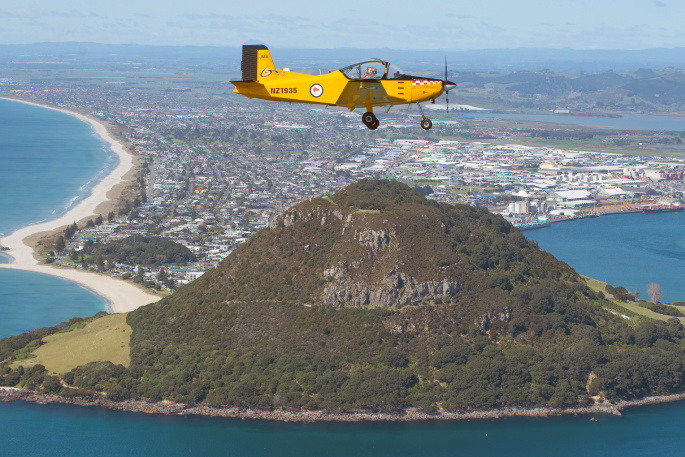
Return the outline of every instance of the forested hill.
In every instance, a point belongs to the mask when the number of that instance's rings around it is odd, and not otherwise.
[[[571,406],[675,392],[682,388],[685,331],[677,319],[656,323],[624,319],[606,310],[612,305],[596,296],[570,267],[537,247],[502,218],[480,208],[439,204],[395,181],[361,181],[332,195],[306,201],[286,211],[229,256],[217,268],[163,300],[130,313],[126,322],[132,327],[130,367],[100,362],[79,367],[63,376],[67,394],[101,392],[114,399],[132,398],[275,409],[375,410],[390,411],[416,406],[426,410],[538,405]],[[4,376],[16,383],[18,374],[5,369]]]

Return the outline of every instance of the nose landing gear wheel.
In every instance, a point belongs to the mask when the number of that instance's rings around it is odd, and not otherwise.
[[[425,130],[430,130],[432,126],[432,121],[429,119],[423,119],[421,122],[421,127]]]
[[[377,118],[374,122],[366,126],[371,130],[376,130],[379,126],[380,123],[378,119]]]
[[[366,125],[368,126],[372,124],[377,121],[377,119],[375,115],[371,112],[367,112],[362,115],[362,122]]]

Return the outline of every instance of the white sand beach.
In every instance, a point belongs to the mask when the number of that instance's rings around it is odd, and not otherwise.
[[[103,124],[80,114],[66,110],[42,105],[21,100],[7,99],[14,101],[57,110],[74,116],[92,125],[96,133],[105,141],[110,144],[112,150],[119,156],[119,164],[114,170],[93,188],[91,194],[62,216],[57,219],[21,228],[10,235],[0,239],[0,244],[10,250],[3,252],[13,257],[14,261],[8,264],[0,264],[0,268],[4,268],[28,271],[56,276],[76,283],[107,299],[112,312],[119,313],[131,311],[139,307],[159,300],[161,296],[144,290],[129,282],[103,274],[91,273],[74,269],[39,264],[33,255],[33,248],[23,242],[27,237],[39,233],[51,231],[87,217],[96,216],[95,209],[103,202],[109,200],[107,194],[115,186],[123,182],[123,177],[133,166],[132,156],[124,150],[121,144],[112,138]]]

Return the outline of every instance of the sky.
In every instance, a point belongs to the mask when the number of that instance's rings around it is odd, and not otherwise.
[[[196,45],[239,46],[247,42],[261,42],[270,46],[297,48],[385,48],[415,50],[458,50],[525,47],[530,48],[614,49],[632,50],[662,47],[669,48],[685,46],[685,0],[482,0],[466,2],[424,2],[413,0],[362,2],[358,1],[280,0],[247,1],[180,0],[1,0],[0,5],[0,44],[76,41],[115,44]]]

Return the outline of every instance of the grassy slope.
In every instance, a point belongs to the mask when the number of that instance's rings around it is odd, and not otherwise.
[[[130,350],[129,341],[131,333],[131,328],[126,322],[126,314],[113,314],[95,320],[87,324],[83,328],[64,333],[58,333],[44,338],[42,346],[35,351],[37,357],[29,362],[43,364],[48,371],[61,374],[65,373],[80,365],[97,361],[110,361],[115,364],[121,364],[127,367],[130,362]]]
[[[642,307],[635,303],[627,302],[622,302],[613,299],[613,295],[607,292],[606,287],[607,283],[583,276],[587,283],[588,287],[596,292],[602,291],[608,299],[617,304],[636,313],[650,318],[667,322],[672,316],[663,315]],[[681,317],[679,319],[685,325],[685,318]]]

